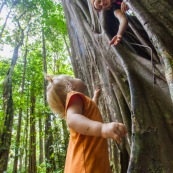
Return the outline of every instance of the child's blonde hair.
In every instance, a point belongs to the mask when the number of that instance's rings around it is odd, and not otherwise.
[[[53,113],[60,115],[63,119],[65,115],[65,104],[68,91],[69,93],[72,89],[72,88],[68,86],[71,86],[70,81],[67,79],[71,77],[67,75],[46,75],[46,78],[50,83],[47,88],[47,101]]]

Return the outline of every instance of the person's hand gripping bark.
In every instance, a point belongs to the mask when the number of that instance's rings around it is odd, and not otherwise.
[[[119,145],[121,143],[122,139],[127,133],[127,131],[125,125],[121,123],[111,122],[112,123],[107,123],[102,125],[102,137],[106,138],[110,138],[114,139]]]

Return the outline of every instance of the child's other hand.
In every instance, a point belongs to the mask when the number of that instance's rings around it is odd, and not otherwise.
[[[115,140],[118,144],[120,144],[122,139],[127,133],[127,131],[125,125],[121,123],[111,122],[112,123],[107,123],[102,125],[102,137],[107,138],[111,138]]]
[[[100,89],[95,89],[94,93],[94,97],[98,98],[100,94]]]
[[[122,36],[120,35],[115,35],[110,42],[110,46],[111,45],[117,46],[115,45],[119,44],[120,40],[121,42]]]
[[[124,2],[122,2],[121,5],[121,11],[124,13],[129,9],[126,3]]]

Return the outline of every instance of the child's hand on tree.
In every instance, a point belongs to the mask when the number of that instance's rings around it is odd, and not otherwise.
[[[119,44],[120,40],[121,42],[122,36],[120,35],[115,35],[110,42],[110,46],[111,45],[117,46],[115,45]]]
[[[121,123],[111,122],[112,123],[107,123],[102,125],[102,133],[101,131],[102,137],[106,138],[110,138],[114,139],[119,145],[121,143],[122,139],[127,133],[127,131],[125,125]]]
[[[129,9],[126,3],[124,2],[122,2],[121,5],[121,11],[124,13]]]
[[[100,89],[95,89],[93,99],[92,99],[97,105],[98,103],[98,99],[100,95]]]
[[[94,93],[94,97],[97,97],[98,98],[100,94],[100,89],[95,89]]]

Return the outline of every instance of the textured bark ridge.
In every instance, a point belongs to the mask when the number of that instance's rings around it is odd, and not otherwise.
[[[114,172],[119,173],[173,173],[173,152],[171,149],[173,145],[173,106],[171,98],[173,95],[172,80],[173,82],[172,69],[173,45],[171,42],[173,39],[173,15],[171,6],[173,2],[153,1],[142,1],[129,0],[128,4],[133,13],[130,16],[128,13],[129,22],[129,26],[125,34],[121,43],[117,46],[109,46],[109,42],[112,36],[116,34],[119,25],[112,12],[108,11],[102,12],[98,14],[92,9],[90,1],[84,0],[62,0],[66,16],[67,23],[71,44],[72,55],[71,59],[76,76],[82,78],[88,86],[88,94],[91,96],[95,87],[100,87],[102,92],[99,104],[102,115],[105,122],[114,121],[124,122],[127,127],[128,135],[121,146],[117,145],[114,141],[109,141],[110,147],[111,166]],[[158,9],[154,4],[156,2]],[[166,12],[162,10],[166,8]]]

